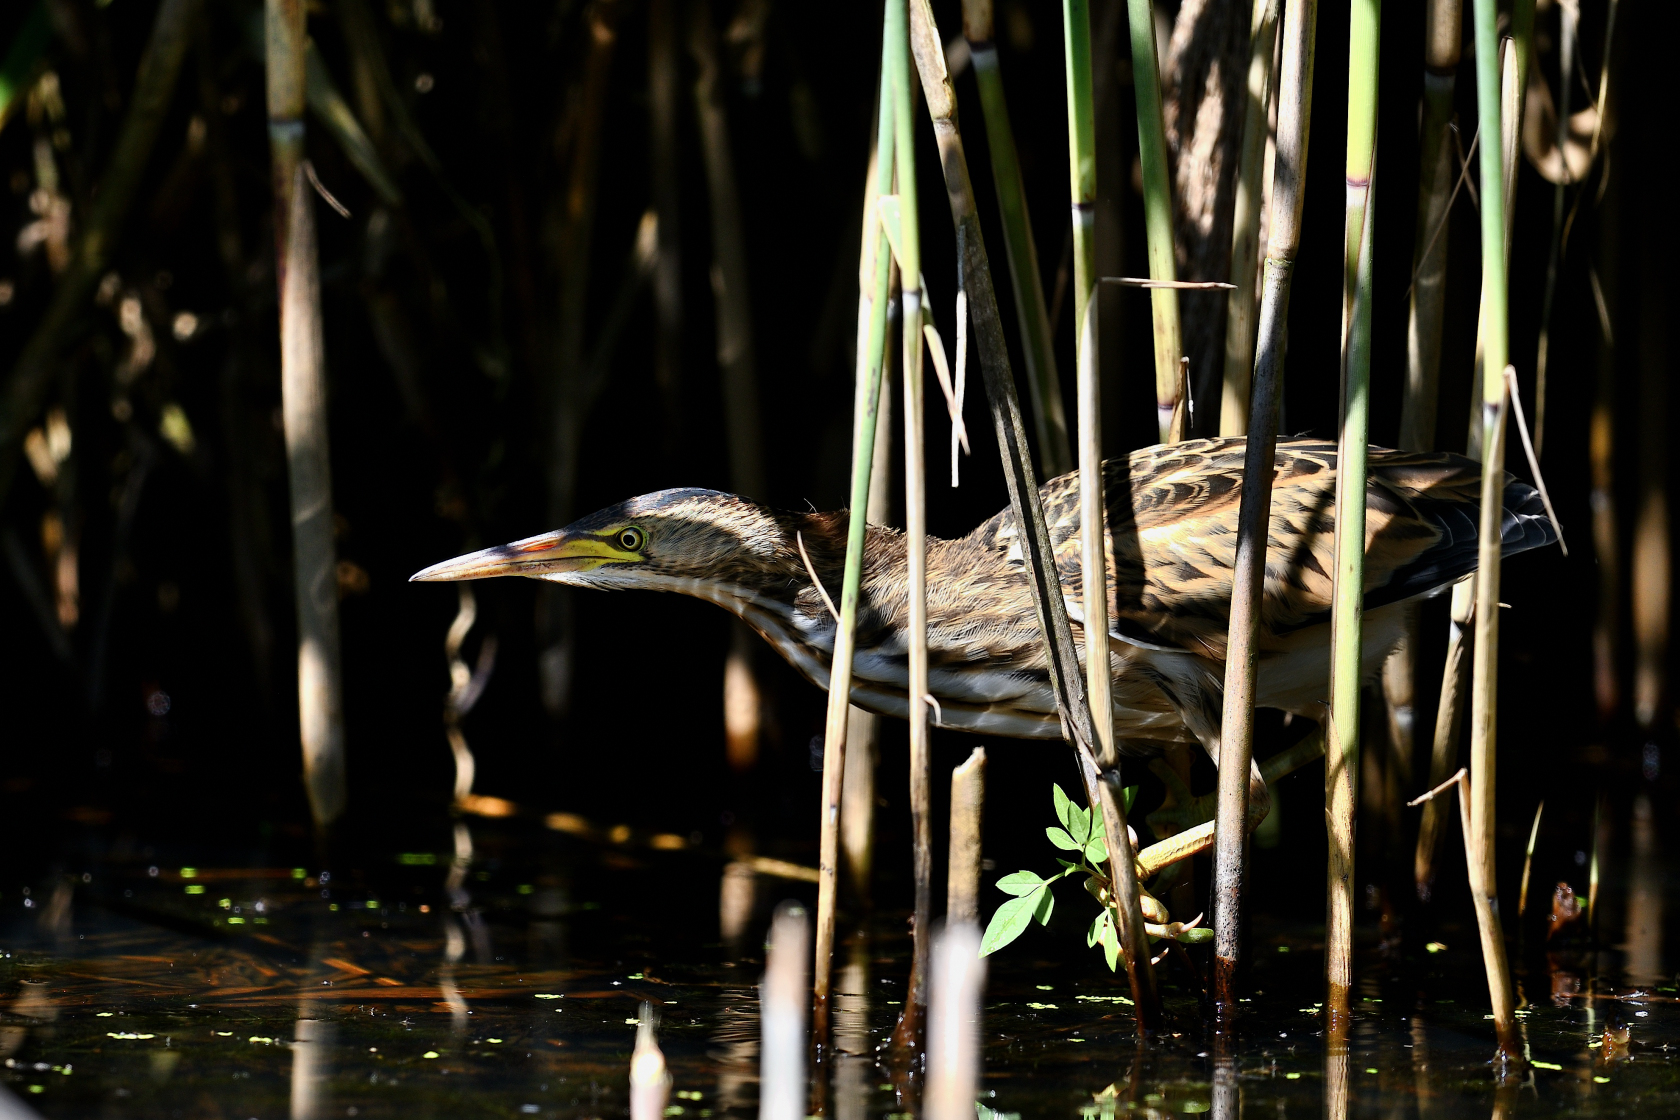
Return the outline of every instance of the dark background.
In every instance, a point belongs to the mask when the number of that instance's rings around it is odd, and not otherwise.
[[[12,878],[151,849],[199,862],[298,861],[313,852],[296,738],[285,478],[279,431],[271,204],[262,68],[243,38],[251,7],[207,4],[203,49],[191,55],[112,268],[143,296],[160,355],[132,388],[133,423],[112,418],[111,366],[124,341],[109,307],[89,307],[52,397],[73,418],[83,608],[72,665],[54,658],[14,579],[0,580],[0,831]],[[382,239],[369,229],[379,201],[313,119],[308,154],[351,220],[318,206],[340,555],[368,576],[342,606],[350,809],[336,842],[344,856],[445,844],[453,766],[443,733],[444,633],[457,608],[454,588],[406,583],[416,569],[469,549],[544,531],[544,379],[552,376],[557,287],[552,213],[567,174],[561,133],[585,42],[582,3],[442,3],[432,32],[394,6],[376,11],[397,80],[453,187],[493,220],[500,270],[413,153],[388,146],[406,198]],[[1616,822],[1639,788],[1655,796],[1664,828],[1674,793],[1667,769],[1642,777],[1645,743],[1672,740],[1667,707],[1646,732],[1631,722],[1625,574],[1620,634],[1621,710],[1606,724],[1594,712],[1590,642],[1598,577],[1589,530],[1587,425],[1602,348],[1587,262],[1613,295],[1617,505],[1625,565],[1634,508],[1673,473],[1660,447],[1669,424],[1667,322],[1673,308],[1670,85],[1658,53],[1676,29],[1668,6],[1631,0],[1619,6],[1607,196],[1583,202],[1562,270],[1553,329],[1546,473],[1572,551],[1526,555],[1506,566],[1500,725],[1502,882],[1513,884],[1534,802],[1548,799],[1537,883],[1574,874],[1600,789]],[[500,642],[495,674],[464,728],[478,755],[477,789],[539,812],[559,809],[722,841],[729,821],[753,830],[762,849],[814,862],[818,778],[809,761],[825,698],[761,648],[768,719],[758,768],[740,776],[723,762],[721,686],[728,617],[679,596],[577,594],[578,659],[569,712],[555,722],[537,701],[534,582],[479,583],[480,620],[466,653],[492,632]],[[859,223],[879,47],[879,8],[779,3],[770,8],[760,80],[746,81],[733,54],[727,105],[746,227],[770,503],[834,509],[845,500]],[[585,426],[579,511],[671,485],[729,488],[713,324],[707,196],[691,97],[693,62],[682,49],[681,177],[685,323],[678,426],[668,424],[652,374],[653,318],[645,290]],[[1286,432],[1335,437],[1340,322],[1346,8],[1321,6],[1304,238],[1290,309]],[[1422,6],[1391,2],[1382,21],[1372,442],[1393,444],[1398,424],[1416,197]],[[1047,289],[1065,237],[1067,156],[1059,9],[1040,2],[999,5],[1000,50]],[[619,286],[649,191],[646,7],[626,1],[610,77],[591,265],[590,339]],[[97,183],[156,7],[150,0],[64,1],[86,42],[49,48],[67,102],[73,198]],[[988,846],[1000,869],[1047,863],[1048,782],[1076,780],[1062,747],[992,740]],[[1476,210],[1462,194],[1453,211],[1439,441],[1462,448],[1480,287]],[[1323,837],[1315,765],[1284,786],[1284,846],[1261,855],[1258,906],[1316,921]],[[1146,296],[1130,293],[1104,321],[1111,451],[1151,443],[1155,424]],[[1511,273],[1512,358],[1530,395],[1553,190],[1525,162],[1519,176]],[[270,664],[259,667],[234,602],[227,477],[236,444],[256,470]],[[249,276],[235,284],[218,260],[206,161],[183,146],[206,81],[219,98]],[[975,449],[954,492],[936,464],[929,487],[931,531],[961,535],[1006,501],[977,382],[968,412]],[[883,906],[908,901],[904,729],[887,722],[881,748]],[[952,338],[953,246],[930,131],[917,116],[926,269],[942,329]],[[17,293],[0,311],[0,369],[14,362],[51,292],[40,254],[23,255],[0,238],[0,274]],[[133,429],[152,432],[166,401],[185,408],[198,443],[188,456],[157,440],[128,540],[118,544],[115,504],[135,463]],[[973,75],[955,81],[981,212],[1012,344],[1014,323]],[[0,228],[26,225],[35,129],[18,110],[0,135]],[[406,397],[367,310],[379,298],[401,306],[420,375]],[[49,493],[21,470],[0,514],[34,556]],[[1446,626],[1444,599],[1426,606],[1418,726],[1426,743]],[[1125,272],[1146,273],[1140,202],[1129,181],[1102,182],[1122,207]],[[342,88],[350,86],[346,51],[331,5],[310,15],[310,31]],[[1408,863],[1410,841],[1363,829],[1362,879]],[[1136,139],[1129,80],[1119,80],[1118,125],[1098,136],[1133,165]],[[1582,60],[1595,85],[1606,5],[1584,1]],[[946,772],[977,740],[935,734],[936,797]],[[1455,825],[1443,861],[1443,897],[1463,904]],[[1474,121],[1473,53],[1467,46],[1457,90],[1460,119]],[[171,338],[168,317],[186,309],[207,323],[188,343]],[[1071,401],[1072,315],[1058,321],[1061,368]],[[947,443],[941,408],[928,408],[930,448]],[[947,38],[961,27],[955,4],[934,5]],[[0,43],[22,20],[16,4],[0,20]],[[1555,6],[1539,13],[1542,39],[1556,26]],[[1555,84],[1555,50],[1536,62]],[[1514,439],[1506,462],[1526,477]]]

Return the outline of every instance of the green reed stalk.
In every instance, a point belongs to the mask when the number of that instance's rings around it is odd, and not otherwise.
[[[1141,892],[1122,803],[1118,758],[1097,758],[1097,737],[1085,695],[1061,583],[1032,466],[962,140],[956,116],[956,102],[945,67],[942,43],[928,0],[911,0],[912,46],[940,153],[940,163],[957,238],[959,278],[969,298],[978,355],[1014,518],[1021,528],[1022,559],[1046,653],[1046,672],[1065,727],[1069,729],[1091,807],[1101,809],[1109,845],[1110,876],[1119,900],[1120,935],[1139,1031],[1147,1034],[1160,1023],[1160,1003],[1151,966],[1140,903]]]
[[[1291,277],[1300,243],[1316,32],[1317,0],[1296,0],[1286,8],[1278,89],[1278,116],[1270,234],[1265,265],[1240,505],[1222,712],[1220,761],[1214,834],[1216,847],[1213,899],[1215,942],[1215,1001],[1219,1027],[1227,1026],[1236,1008],[1234,977],[1240,950],[1241,908],[1246,832],[1249,827],[1254,718],[1258,650],[1256,641],[1264,577]]]
[[[908,662],[910,789],[913,836],[914,899],[912,968],[908,995],[895,1041],[920,1040],[927,1006],[927,980],[931,954],[931,876],[932,872],[930,727],[926,702],[928,695],[926,509],[922,365],[923,337],[919,327],[925,295],[918,286],[921,273],[911,74],[908,0],[887,0],[886,32],[890,98],[883,110],[894,115],[894,154],[901,227],[898,250],[903,309],[902,356],[905,511],[909,640]]]
[[[1336,497],[1330,701],[1326,751],[1326,788],[1330,846],[1327,917],[1327,1005],[1332,1025],[1345,1029],[1351,988],[1352,950],[1355,785],[1359,764],[1360,706],[1371,340],[1371,284],[1374,231],[1372,188],[1375,159],[1381,0],[1353,0],[1350,16],[1345,222],[1341,416]]]
[[[1126,0],[1138,121],[1140,167],[1142,172],[1148,264],[1151,280],[1176,280],[1172,198],[1155,37],[1152,0]],[[1155,363],[1159,439],[1164,443],[1183,439],[1186,424],[1178,293],[1169,287],[1151,290],[1152,328]]]
[[[1263,204],[1264,157],[1267,145],[1267,117],[1273,86],[1272,70],[1280,0],[1255,0],[1252,17],[1251,44],[1239,169],[1234,199],[1230,279],[1237,287],[1227,298],[1227,329],[1219,435],[1238,436],[1247,434],[1258,301],[1257,287],[1259,228]]]
[[[1052,478],[1072,470],[1073,461],[1054,350],[1054,340],[1012,127],[1010,122],[993,34],[992,7],[989,0],[964,0],[964,26],[981,103],[1021,339],[1039,451],[1038,462],[1044,478]]]
[[[194,0],[164,0],[158,7],[149,39],[136,76],[134,89],[108,164],[98,182],[98,192],[81,226],[82,231],[69,267],[59,279],[49,304],[23,347],[0,394],[0,502],[4,501],[14,477],[25,432],[41,409],[58,369],[58,358],[108,265],[168,110],[191,35]]]
[[[1414,246],[1414,278],[1409,310],[1407,364],[1398,443],[1402,450],[1432,450],[1435,445],[1448,241],[1447,228],[1453,189],[1458,176],[1451,135],[1456,74],[1462,52],[1462,0],[1429,0],[1425,10],[1425,65],[1420,142],[1420,186]],[[1384,673],[1385,697],[1393,714],[1415,706],[1415,660],[1419,642],[1416,610],[1407,612],[1405,635]],[[1414,858],[1414,881],[1419,899],[1428,899],[1434,876],[1434,859],[1445,817],[1444,807],[1433,798],[1423,806]],[[1447,779],[1455,762],[1456,711],[1441,705],[1433,738],[1428,783],[1433,789]],[[1449,656],[1451,679],[1458,683],[1464,650],[1459,639],[1457,659]],[[1460,633],[1468,618],[1456,622]]]
[[[862,299],[867,302],[866,319],[860,313],[860,325],[865,327],[854,402],[855,414],[846,559],[842,579],[840,611],[831,662],[825,726],[818,900],[815,945],[813,1034],[818,1046],[825,1046],[828,1038],[841,814],[844,790],[855,633],[867,523],[863,513],[869,506],[881,398],[892,254],[872,200],[891,192],[896,115],[891,109],[889,66],[890,34],[883,48],[880,107],[868,202],[862,232],[863,256],[871,274]]]
[[[1471,884],[1502,1060],[1520,1063],[1522,1053],[1514,1019],[1515,1001],[1498,910],[1495,874],[1497,683],[1505,401],[1505,370],[1508,360],[1506,260],[1506,202],[1504,158],[1492,144],[1483,144],[1480,161],[1483,277],[1482,459],[1483,463],[1471,702],[1472,858]],[[1496,0],[1473,0],[1478,116],[1483,137],[1501,136],[1500,83]]]
[[[1107,561],[1100,388],[1097,363],[1096,284],[1094,269],[1094,227],[1096,183],[1089,6],[1087,0],[1063,0],[1065,59],[1067,91],[1074,274],[1073,297],[1075,311],[1081,523],[1081,552],[1087,697],[1092,713],[1100,757],[1114,755],[1112,685],[1107,647],[1108,620]]]

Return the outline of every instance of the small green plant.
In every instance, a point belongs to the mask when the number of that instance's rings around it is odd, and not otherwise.
[[[1116,971],[1121,953],[1110,881],[1102,869],[1109,856],[1101,813],[1075,805],[1059,785],[1052,784],[1053,807],[1061,826],[1047,826],[1046,835],[1056,848],[1073,853],[1073,859],[1055,858],[1062,870],[1047,879],[1030,870],[1017,871],[998,880],[996,887],[1012,897],[997,908],[987,927],[980,950],[982,956],[992,954],[1016,940],[1035,921],[1047,926],[1054,909],[1053,883],[1078,874],[1085,874],[1084,888],[1102,907],[1086,929],[1087,947],[1101,946],[1109,968]],[[1146,921],[1145,930],[1152,939],[1171,938],[1194,944],[1211,938],[1211,932],[1195,924],[1166,923],[1167,914],[1158,901],[1146,894],[1143,900]],[[1122,801],[1129,814],[1138,788],[1134,786],[1125,788]],[[1162,925],[1149,920],[1158,917]]]

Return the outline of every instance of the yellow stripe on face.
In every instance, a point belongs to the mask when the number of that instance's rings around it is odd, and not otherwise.
[[[521,558],[521,565],[541,565],[546,571],[563,572],[586,572],[610,563],[640,562],[644,557],[639,553],[627,551],[613,543],[621,530],[614,530],[605,534],[579,537],[564,540],[553,548],[529,553]]]

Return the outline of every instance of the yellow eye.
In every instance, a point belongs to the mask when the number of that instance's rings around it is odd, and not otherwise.
[[[645,542],[645,534],[637,527],[626,527],[619,532],[616,539],[619,547],[625,551],[636,552],[640,550]]]

